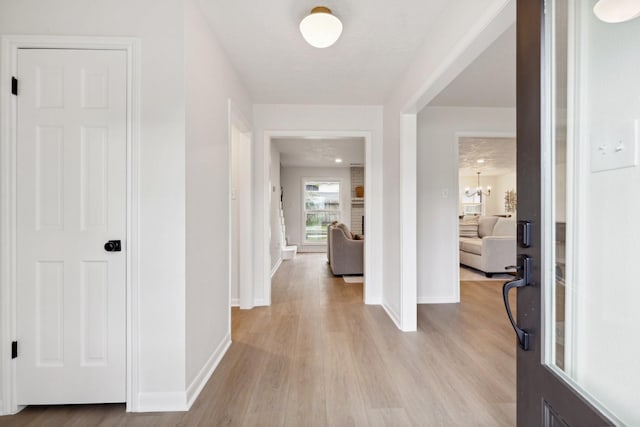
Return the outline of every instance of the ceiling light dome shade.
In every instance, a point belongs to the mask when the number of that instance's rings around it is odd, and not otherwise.
[[[601,20],[608,23],[618,23],[625,22],[640,16],[640,0],[599,0],[593,9],[594,14]]]
[[[300,22],[300,31],[305,40],[312,46],[319,48],[325,48],[334,44],[341,35],[343,28],[342,22],[337,17],[332,14],[331,10],[325,7],[316,7],[311,10],[311,13]]]

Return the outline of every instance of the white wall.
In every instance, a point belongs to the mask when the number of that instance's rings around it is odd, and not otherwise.
[[[418,187],[418,222],[417,226],[418,242],[418,303],[428,303],[459,302],[458,263],[458,187],[457,133],[467,133],[471,132],[486,133],[515,134],[516,126],[515,109],[427,107],[418,114]]]
[[[383,262],[381,252],[382,236],[373,234],[373,230],[382,229],[382,192],[374,189],[382,189],[382,108],[378,106],[333,106],[311,105],[254,105],[254,179],[255,195],[254,204],[255,266],[263,266],[254,270],[256,287],[255,292],[256,305],[268,303],[269,295],[265,294],[265,280],[268,276],[269,260],[264,258],[268,251],[268,241],[264,242],[265,228],[270,224],[266,223],[265,198],[268,194],[268,171],[264,170],[264,158],[270,151],[269,143],[265,141],[265,135],[276,133],[288,133],[291,137],[297,131],[303,132],[308,131],[324,135],[333,132],[338,136],[362,136],[362,132],[370,133],[371,139],[366,156],[371,160],[372,167],[367,169],[364,173],[371,174],[372,190],[365,189],[367,196],[367,202],[372,208],[367,207],[367,212],[371,212],[367,219],[367,258],[373,273],[367,275],[365,291],[365,302],[371,304],[379,304],[381,300],[382,272]],[[360,135],[344,135],[345,132],[360,133]]]
[[[54,2],[44,2],[37,0],[3,0],[0,4],[0,31],[4,34],[17,34],[138,37],[141,41],[141,85],[140,210],[140,310],[139,375],[137,379],[142,399],[153,400],[154,393],[185,391],[184,363],[185,319],[185,136],[184,39],[182,0],[169,0],[159,3],[152,0],[117,0],[106,2],[88,2],[81,0],[65,0]]]
[[[280,153],[273,144],[271,147],[270,180],[270,228],[271,232],[270,245],[270,263],[272,271],[275,266],[281,261],[282,236],[282,230],[280,214],[281,182],[281,176]]]
[[[640,289],[637,278],[638,252],[640,229],[637,225],[640,199],[637,195],[637,186],[640,181],[640,166],[592,173],[590,167],[592,156],[601,156],[596,148],[602,144],[617,145],[616,131],[619,126],[628,131],[627,146],[631,145],[633,137],[633,121],[640,119],[640,88],[638,77],[640,57],[637,53],[637,41],[640,36],[640,19],[621,24],[607,24],[597,21],[591,11],[594,1],[582,5],[585,32],[581,42],[582,51],[581,80],[578,87],[582,108],[577,145],[582,148],[582,156],[579,161],[578,193],[582,200],[579,211],[577,277],[572,289],[576,296],[576,343],[575,356],[577,381],[621,418],[626,425],[640,425],[640,412],[638,408],[638,391],[640,387],[640,371],[637,367],[640,343],[635,337],[640,321],[640,311],[637,307],[640,300]],[[636,145],[639,136],[635,133]]]
[[[284,195],[284,206],[286,233],[289,242],[293,245],[298,245],[298,252],[326,252],[326,244],[318,245],[304,245],[303,240],[303,213],[302,184],[303,178],[330,178],[340,180],[341,196],[340,201],[342,210],[340,221],[350,226],[351,210],[350,168],[346,167],[333,167],[327,168],[311,167],[307,168],[299,167],[282,167],[282,183]]]
[[[401,285],[403,277],[411,277],[410,272],[401,272],[401,227],[400,220],[403,201],[398,190],[401,180],[401,172],[413,169],[400,162],[400,150],[408,143],[400,138],[401,114],[415,114],[445,87],[501,34],[512,25],[515,19],[515,1],[505,0],[459,0],[448,4],[425,39],[425,43],[403,77],[398,80],[398,85],[391,91],[384,104],[384,187],[383,191],[384,203],[384,274],[383,305],[398,318],[397,323],[407,315],[403,310],[415,309],[411,307],[400,307],[403,296]],[[413,156],[406,156],[407,161],[413,162]],[[413,201],[409,200],[406,206],[411,206]],[[415,179],[411,175],[403,179]]]
[[[251,117],[251,106],[249,96],[235,72],[194,0],[187,0],[185,4],[185,60],[187,101],[186,106],[187,167],[186,172],[187,251],[186,292],[186,382],[190,398],[201,387],[230,343],[229,253],[228,249],[229,217],[229,132],[228,98],[247,118]]]

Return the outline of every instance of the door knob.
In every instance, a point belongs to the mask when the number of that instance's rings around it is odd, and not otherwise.
[[[117,252],[121,251],[121,241],[119,240],[108,240],[104,245],[104,247],[105,251],[110,252]]]
[[[530,334],[526,331],[518,326],[513,317],[508,297],[510,289],[527,286],[531,283],[532,265],[532,259],[526,255],[520,255],[518,258],[518,265],[506,267],[506,269],[511,269],[515,268],[520,276],[514,280],[504,284],[503,289],[503,299],[509,320],[517,336],[520,347],[526,351],[529,349]]]

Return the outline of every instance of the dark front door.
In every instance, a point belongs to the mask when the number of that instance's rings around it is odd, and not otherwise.
[[[519,342],[517,354],[517,426],[581,426],[640,425],[639,374],[630,352],[639,358],[637,338],[625,339],[624,324],[638,332],[635,307],[624,299],[637,294],[630,280],[614,280],[633,269],[615,263],[616,258],[634,264],[633,258],[622,250],[634,240],[636,233],[624,225],[632,217],[625,213],[626,195],[637,187],[639,172],[635,163],[634,128],[638,139],[640,111],[640,57],[634,44],[640,39],[640,18],[621,24],[604,23],[594,13],[595,0],[517,0],[517,207],[520,275],[523,279],[506,285],[505,294],[512,288],[517,288],[516,336]]]

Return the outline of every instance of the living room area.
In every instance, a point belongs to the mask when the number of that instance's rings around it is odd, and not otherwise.
[[[460,280],[480,280],[483,276],[507,279],[511,276],[506,273],[515,271],[510,266],[515,265],[516,253],[516,224],[515,220],[517,205],[516,180],[516,139],[509,137],[460,137],[458,143],[459,198]]]

